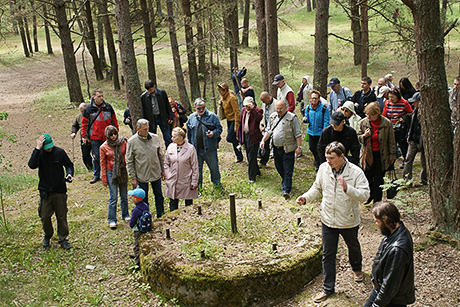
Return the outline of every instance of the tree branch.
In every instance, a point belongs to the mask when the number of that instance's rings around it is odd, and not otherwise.
[[[459,18],[455,19],[445,31],[443,35],[444,37],[448,35],[451,30],[455,28],[457,24],[458,19]]]

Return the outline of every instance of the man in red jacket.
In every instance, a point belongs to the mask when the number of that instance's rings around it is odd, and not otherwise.
[[[115,126],[119,130],[118,123],[115,112],[111,105],[104,101],[102,89],[94,89],[93,95],[88,106],[86,107],[82,117],[82,124],[81,131],[82,139],[85,144],[91,143],[93,159],[93,178],[89,181],[92,184],[100,180],[100,154],[99,149],[105,140],[105,128],[110,125]]]

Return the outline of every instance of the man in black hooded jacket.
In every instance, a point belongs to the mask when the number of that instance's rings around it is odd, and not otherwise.
[[[385,236],[380,245],[373,264],[371,277],[374,287],[373,292],[363,307],[378,307],[382,306],[393,307],[399,307],[406,306],[415,302],[414,270],[413,249],[413,243],[411,235],[409,231],[400,219],[400,213],[394,204],[387,202],[376,203],[372,211],[375,220],[380,229],[381,233]]]

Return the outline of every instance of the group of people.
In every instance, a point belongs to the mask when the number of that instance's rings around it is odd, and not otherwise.
[[[276,75],[273,82],[278,88],[276,99],[267,92],[260,93],[261,107],[257,106],[253,90],[246,79],[240,79],[246,72],[245,68],[233,72],[235,92],[223,81],[216,86],[220,95],[218,115],[208,110],[204,98],[194,100],[194,112],[186,119],[185,112],[178,102],[170,98],[150,80],[145,83],[146,91],[141,95],[142,116],[134,128],[128,111],[123,122],[132,126],[133,135],[128,139],[120,136],[115,110],[104,99],[102,89],[96,89],[88,105],[80,104],[80,112],[72,126],[71,139],[81,129],[80,141],[83,161],[87,169],[93,171],[91,185],[102,179],[103,185],[109,188],[108,217],[109,228],[117,228],[117,202],[120,197],[121,218],[131,223],[137,237],[135,222],[128,212],[128,194],[140,206],[136,212],[149,206],[148,195],[149,183],[153,190],[157,217],[164,215],[164,196],[168,197],[170,211],[176,210],[180,199],[184,199],[187,207],[198,197],[198,187],[202,185],[204,161],[209,166],[211,181],[216,189],[222,187],[217,151],[223,129],[220,120],[227,119],[227,141],[232,144],[237,164],[243,160],[241,145],[246,149],[249,183],[253,183],[269,160],[272,151],[275,167],[281,178],[282,193],[286,200],[290,197],[295,160],[302,155],[302,131],[295,111],[296,103],[294,92],[281,74]],[[421,183],[426,185],[427,179],[419,116],[420,93],[414,89],[407,78],[402,78],[397,86],[393,85],[391,74],[379,79],[377,86],[372,88],[372,81],[368,76],[361,79],[361,89],[353,94],[348,88],[342,87],[338,78],[332,78],[328,86],[332,89],[328,101],[311,85],[309,76],[304,76],[296,100],[301,104],[302,122],[308,124],[306,136],[317,173],[316,181],[308,192],[296,199],[299,204],[307,203],[322,194],[321,212],[323,241],[323,269],[325,278],[323,291],[314,301],[322,301],[334,292],[335,276],[335,257],[337,250],[338,235],[342,235],[349,249],[350,262],[357,281],[363,280],[361,253],[358,236],[360,202],[375,203],[373,214],[383,234],[387,236],[376,257],[386,258],[383,249],[396,249],[397,242],[406,244],[402,251],[396,254],[410,264],[395,274],[401,278],[410,278],[410,266],[412,245],[410,235],[399,218],[399,214],[391,203],[382,202],[381,186],[386,171],[392,167],[397,156],[396,142],[404,158],[404,175],[411,179],[413,161],[417,152],[421,152],[422,170]],[[66,181],[73,182],[74,167],[64,150],[55,146],[50,135],[46,134],[39,137],[29,162],[30,168],[39,168],[40,214],[44,232],[43,246],[48,248],[53,232],[51,217],[56,212],[60,245],[66,249],[72,248],[68,241]],[[392,290],[393,299],[399,290],[386,286],[388,272],[376,260],[373,271],[375,288],[370,300],[374,302],[386,299],[382,292]],[[454,130],[459,120],[457,111],[459,76],[449,94],[452,111],[452,125]],[[406,288],[404,299],[390,301],[395,304],[413,302],[413,289]],[[166,153],[156,132],[161,128]],[[166,181],[163,195],[161,180]],[[135,189],[128,192],[129,182]]]

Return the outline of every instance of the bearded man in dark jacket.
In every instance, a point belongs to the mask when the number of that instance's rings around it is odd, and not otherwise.
[[[168,100],[168,97],[165,91],[157,87],[153,81],[149,80],[145,82],[145,88],[146,90],[141,96],[142,118],[149,120],[149,132],[157,134],[157,127],[159,126],[162,132],[166,149],[171,142],[170,124],[173,122],[173,115],[170,104]]]
[[[379,226],[381,233],[385,236],[380,245],[373,264],[371,277],[374,287],[371,295],[363,307],[395,306],[402,307],[415,302],[414,270],[413,249],[413,243],[411,235],[409,231],[400,219],[400,213],[394,204],[387,202],[380,202],[375,204],[372,212],[377,225]]]

